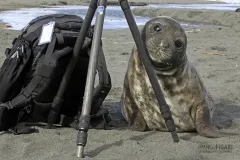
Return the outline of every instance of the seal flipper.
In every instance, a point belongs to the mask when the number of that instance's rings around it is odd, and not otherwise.
[[[212,124],[212,120],[211,120],[209,108],[205,106],[199,106],[196,113],[196,129],[200,136],[206,137],[209,138],[217,138],[233,136],[240,135],[240,134],[234,133],[221,132],[216,129]]]
[[[130,90],[128,86],[128,84],[126,84],[126,79],[124,86],[123,93],[121,99],[121,109],[122,113],[124,116],[126,120],[129,124],[129,129],[136,131],[146,131],[147,129],[147,125],[145,120],[142,114],[135,103],[130,92]]]

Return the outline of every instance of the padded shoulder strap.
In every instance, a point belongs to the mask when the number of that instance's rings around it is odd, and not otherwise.
[[[102,104],[109,92],[112,86],[111,82],[111,78],[109,73],[107,69],[107,68],[103,51],[102,46],[100,46],[99,51],[99,55],[97,69],[99,76],[99,82],[98,86],[94,89],[93,95],[92,112],[95,113],[97,112],[99,108]]]
[[[31,101],[31,94],[38,85],[39,83],[43,78],[43,77],[48,76],[50,76],[46,74],[48,73],[50,74],[48,69],[50,69],[51,68],[46,68],[45,72],[42,74],[37,73],[33,78],[32,80],[22,92],[17,96],[10,101],[9,101],[3,105],[9,109],[11,109],[15,107],[24,106],[30,103]],[[54,34],[53,37],[52,41],[48,46],[48,48],[46,54],[44,58],[44,63],[46,67],[49,64],[51,57],[52,54],[56,43],[56,37]]]
[[[33,41],[37,39],[40,35],[41,34],[42,26],[39,27],[34,31],[28,34],[25,38],[26,41],[30,44],[32,44]]]

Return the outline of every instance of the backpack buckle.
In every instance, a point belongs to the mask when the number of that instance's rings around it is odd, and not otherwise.
[[[11,49],[10,48],[6,48],[5,53],[6,57],[8,57],[11,51]]]
[[[27,113],[29,113],[27,114],[31,113],[32,109],[32,105],[28,105],[25,107],[24,108],[26,112]]]
[[[0,107],[5,107],[9,110],[14,108],[11,102],[12,101],[10,101],[0,104]]]

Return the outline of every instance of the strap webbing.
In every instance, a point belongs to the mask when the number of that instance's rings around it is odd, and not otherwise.
[[[38,85],[40,81],[41,81],[43,77],[38,75],[34,76],[32,80],[29,84],[20,94],[10,101],[12,107],[19,106],[17,105],[22,105],[26,103],[28,103],[29,99],[29,97],[33,91]]]
[[[39,75],[35,75],[32,80],[28,85],[20,94],[10,101],[8,103],[10,104],[11,108],[13,108],[19,105],[27,105],[28,102],[29,104],[30,97],[32,93],[38,85],[39,83],[43,78],[43,76]],[[46,65],[50,63],[51,56],[53,52],[55,45],[56,41],[56,37],[54,34],[53,37],[52,41],[48,46],[48,48],[46,54],[44,58],[44,64],[46,64]]]
[[[47,48],[46,54],[44,58],[44,64],[48,65],[50,62],[52,53],[53,53],[56,43],[56,36],[57,35],[53,34],[52,40],[50,44],[48,46],[48,50]]]
[[[58,42],[58,44],[64,44],[64,38],[62,34],[61,33],[57,33],[55,34]]]
[[[34,31],[28,34],[25,38],[26,41],[31,44],[32,42],[40,36],[42,28],[42,26],[38,28]]]

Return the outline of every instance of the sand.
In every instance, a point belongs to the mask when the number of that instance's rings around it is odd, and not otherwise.
[[[141,7],[133,9],[133,13],[136,15],[148,16],[152,17],[157,16],[167,16],[165,15],[172,17],[178,21],[195,23],[200,24],[216,25],[228,27],[232,29],[237,32],[239,32],[240,30],[240,25],[239,20],[240,16],[239,12],[229,11],[212,10],[202,9],[203,10],[195,9],[185,9],[181,9],[175,8],[171,9],[161,8],[163,9],[147,7],[145,6],[146,7]]]
[[[239,53],[240,49],[239,40],[239,14],[230,11],[200,10],[195,11],[188,9],[163,9],[159,10],[151,9],[149,15],[146,10],[138,10],[133,12],[139,15],[147,15],[151,16],[166,15],[171,16],[179,20],[204,23],[220,24],[225,26],[216,26],[184,27],[188,38],[188,44],[187,53],[189,61],[194,64],[207,88],[212,95],[216,105],[216,110],[214,114],[214,122],[222,127],[221,129],[227,132],[240,132],[240,58]],[[135,132],[127,130],[99,130],[91,129],[89,131],[88,142],[85,148],[86,155],[85,159],[104,160],[192,160],[238,160],[240,156],[240,141],[239,137],[212,139],[202,137],[195,133],[184,133],[178,134],[180,138],[180,143],[173,143],[170,133],[156,132]],[[39,128],[39,133],[17,136],[9,134],[0,134],[0,160],[73,160],[78,159],[76,156],[76,130],[67,128],[52,130],[48,130]],[[128,28],[118,30],[104,30],[102,38],[107,65],[111,76],[113,85],[112,89],[104,103],[104,107],[109,107],[114,124],[124,125],[122,118],[117,112],[117,107],[121,94],[124,75],[126,71],[129,54],[134,44],[133,39]],[[21,3],[16,0],[9,0],[7,1],[0,1],[0,10],[12,9],[16,9],[20,7],[34,7],[42,5],[54,4],[60,3],[60,1],[50,0],[46,1],[26,0],[22,0]],[[5,48],[11,46],[11,41],[18,35],[19,31],[6,30],[0,29],[0,42],[1,64],[3,61]],[[228,145],[229,150],[222,148],[218,150],[210,149],[202,150],[200,144],[214,147],[224,145]],[[154,2],[163,3],[180,3],[180,1],[171,1],[157,0]],[[199,1],[189,0],[182,1],[182,3],[200,3]],[[67,4],[82,3],[82,2],[71,0]]]

